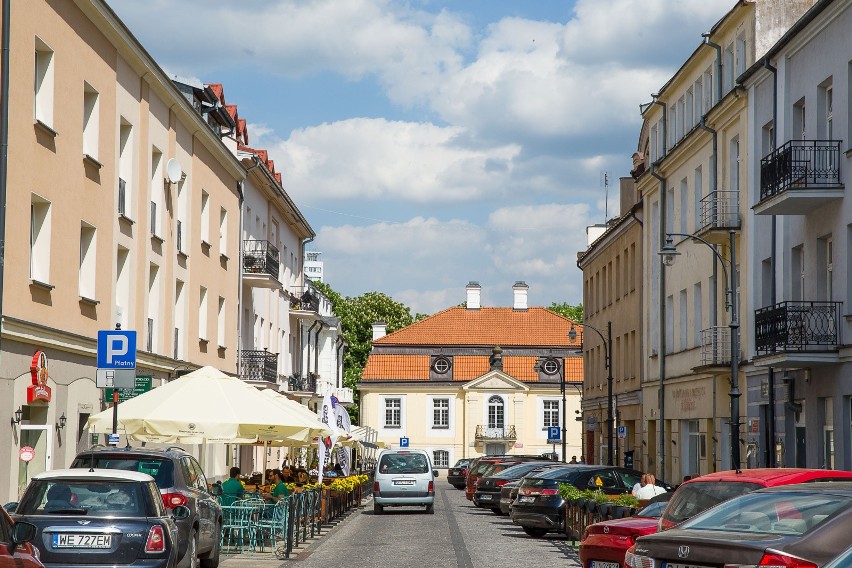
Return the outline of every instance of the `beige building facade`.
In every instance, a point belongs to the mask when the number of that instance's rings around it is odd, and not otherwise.
[[[0,419],[16,423],[0,437],[0,455],[19,467],[0,471],[0,501],[14,500],[28,478],[42,470],[67,466],[80,448],[90,445],[83,427],[88,416],[105,408],[103,391],[95,386],[97,331],[116,328],[137,331],[137,376],[151,376],[153,385],[199,365],[212,365],[227,372],[236,373],[240,200],[238,187],[246,171],[213,129],[181,94],[106,4],[98,0],[59,3],[27,2],[27,9],[13,10],[11,23],[10,108],[0,387]],[[41,380],[50,390],[49,400],[31,400],[27,389]],[[19,447],[33,446],[36,456],[26,467],[18,460]],[[224,460],[224,451],[210,455],[206,466],[213,472]],[[34,355],[46,354],[46,369],[34,364]]]

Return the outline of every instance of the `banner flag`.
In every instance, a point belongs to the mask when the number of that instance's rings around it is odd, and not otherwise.
[[[348,411],[342,405],[338,403],[335,407],[336,426],[347,434],[351,433],[351,422]],[[337,460],[341,467],[345,476],[349,476],[351,472],[352,460],[350,447],[340,447],[336,450]]]
[[[320,437],[318,441],[318,483],[322,483],[324,469],[331,454],[331,450],[336,442],[336,436],[328,436],[324,437]],[[320,421],[327,425],[333,426],[336,419],[332,418],[334,411],[330,390],[324,396],[322,405],[319,411],[319,417]]]

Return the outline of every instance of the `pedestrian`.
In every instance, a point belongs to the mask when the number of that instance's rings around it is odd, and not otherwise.
[[[632,494],[635,498],[637,496],[638,492],[647,482],[647,474],[642,473],[640,481],[635,484],[632,488]]]
[[[640,500],[647,500],[666,492],[665,489],[656,485],[655,475],[649,473],[645,475],[646,483],[637,492],[636,497]]]
[[[241,472],[239,467],[234,466],[230,468],[229,475],[229,479],[222,483],[222,494],[220,500],[222,505],[231,505],[237,500],[242,498],[245,492],[245,488],[238,478]]]
[[[581,455],[579,459],[579,464],[584,464],[586,463],[584,458],[585,457]]]
[[[575,454],[571,459],[569,463],[572,464],[578,464],[577,457]]]

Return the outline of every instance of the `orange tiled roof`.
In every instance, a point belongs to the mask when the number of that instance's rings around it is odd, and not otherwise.
[[[457,381],[470,381],[488,372],[489,368],[489,357],[485,356],[453,356],[453,379]]]
[[[398,355],[387,354],[383,355],[370,355],[362,374],[362,380],[429,380],[430,357],[426,355]]]
[[[507,356],[503,356],[503,362],[504,372],[509,375],[521,381],[539,381],[538,372],[533,368],[537,362],[538,357],[532,356],[517,356],[513,357]]]
[[[212,83],[207,85],[224,106],[225,102],[223,88],[223,84]]]
[[[576,325],[577,338],[573,343],[567,338],[572,322],[566,318],[541,307],[532,307],[523,311],[510,308],[484,307],[478,310],[470,310],[464,307],[452,307],[377,340],[374,344],[437,345],[473,345],[579,347],[582,331],[582,325]]]
[[[362,376],[362,380],[403,380],[428,381],[430,377],[430,355],[370,354]],[[453,381],[468,382],[489,372],[489,356],[478,356],[458,355],[453,357]],[[534,367],[539,357],[535,356],[503,356],[503,371],[517,380],[525,382],[538,382],[539,376]],[[578,357],[565,358],[566,382],[582,382],[583,370],[583,359]]]

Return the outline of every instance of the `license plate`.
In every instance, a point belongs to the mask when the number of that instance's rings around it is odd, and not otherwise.
[[[531,503],[535,501],[535,497],[533,496],[522,496],[518,498],[519,503]]]
[[[484,494],[479,497],[479,501],[490,500],[492,499],[492,495],[488,494]]]
[[[95,534],[81,534],[55,533],[53,536],[53,548],[83,548],[102,549],[111,547],[111,535]]]
[[[395,485],[402,486],[412,486],[416,483],[415,482],[414,480],[402,479],[398,479],[400,480],[393,480],[393,484]]]
[[[709,567],[701,565],[688,564],[678,563],[664,562],[662,564],[662,568],[709,568]]]
[[[614,562],[592,561],[591,560],[591,564],[590,568],[621,568],[619,563]]]

